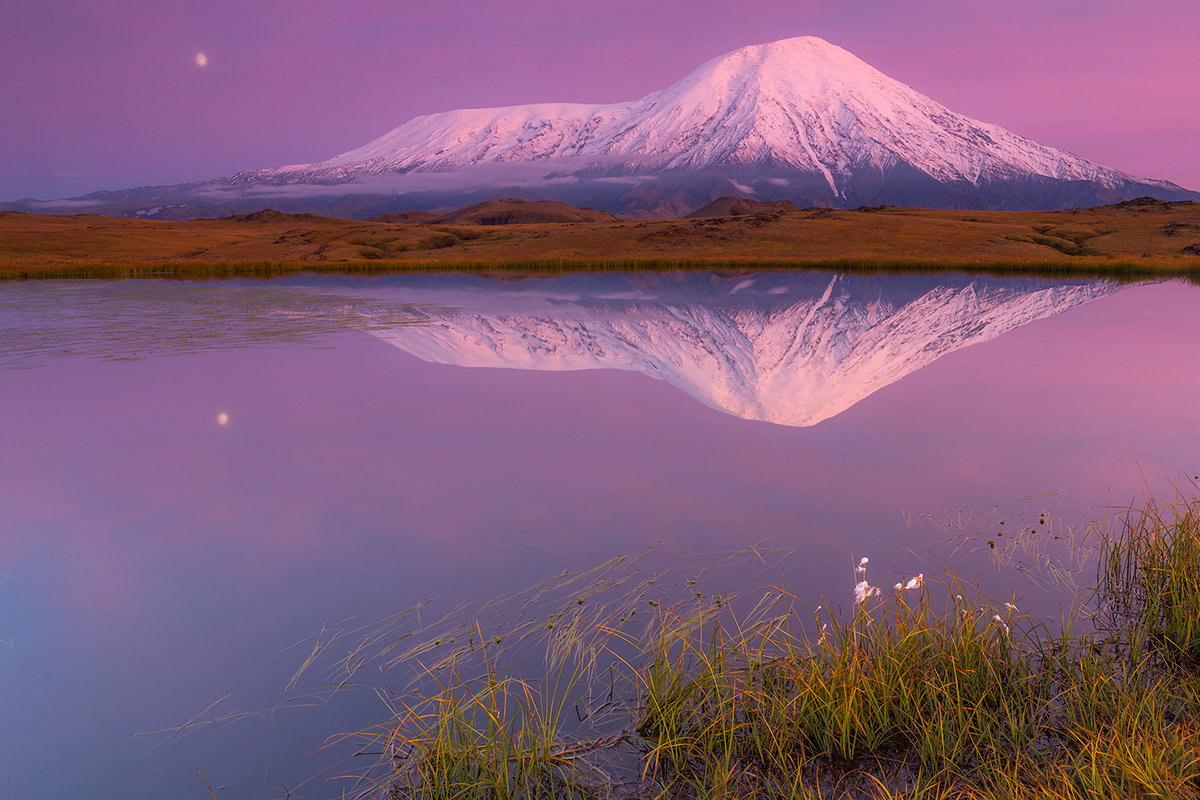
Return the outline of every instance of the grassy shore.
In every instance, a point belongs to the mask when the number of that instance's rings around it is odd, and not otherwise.
[[[462,270],[532,274],[587,270],[713,268],[816,268],[846,270],[982,271],[1005,274],[1088,275],[1111,277],[1200,276],[1200,204],[1133,201],[1115,206],[1047,212],[1000,212],[937,210],[890,207],[849,210],[812,209],[717,218],[639,221],[630,220],[502,225],[439,225],[345,220],[267,212],[215,220],[161,221],[91,216],[58,216],[0,213],[0,278],[160,277],[189,278],[278,275],[312,271],[365,273]]]
[[[640,635],[628,634],[624,616],[571,630],[575,659],[553,659],[546,681],[533,682],[506,672],[485,656],[485,670],[468,678],[453,659],[427,668],[434,687],[412,700],[394,694],[395,720],[365,734],[383,758],[370,795],[399,798],[976,798],[1176,798],[1200,795],[1200,499],[1185,496],[1168,505],[1149,502],[1104,535],[1096,591],[1052,626],[1033,619],[1010,603],[995,604],[952,577],[905,576],[894,587],[873,587],[865,559],[853,577],[857,599],[850,613],[796,612],[797,597],[772,591],[752,610],[739,616],[722,598],[697,598],[654,610],[655,621]],[[605,710],[626,722],[589,736],[576,721]],[[542,626],[566,625],[570,615],[553,615]],[[481,629],[471,648],[486,648]]]

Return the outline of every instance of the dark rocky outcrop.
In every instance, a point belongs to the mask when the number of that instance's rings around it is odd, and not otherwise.
[[[531,201],[514,198],[506,198],[481,202],[425,221],[435,224],[480,225],[500,225],[615,221],[617,217],[609,213],[589,208],[579,208],[565,203],[545,200]]]
[[[703,218],[765,214],[773,214],[799,210],[796,206],[788,200],[766,201],[740,197],[724,196],[686,215],[689,218]]]

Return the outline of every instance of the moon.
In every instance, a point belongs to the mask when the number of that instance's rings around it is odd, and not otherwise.
[[[217,419],[218,425],[224,426],[228,424],[229,420],[229,416],[226,412],[222,412],[217,415]]]
[[[207,65],[208,59],[205,53],[199,51],[195,56],[195,62],[198,66],[203,67]]]

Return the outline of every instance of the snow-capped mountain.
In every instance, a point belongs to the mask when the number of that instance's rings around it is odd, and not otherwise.
[[[845,50],[812,36],[744,48],[712,60],[670,87],[633,102],[599,106],[563,104],[452,111],[414,119],[366,145],[325,162],[247,174],[263,179],[335,180],[401,172],[441,172],[482,165],[568,160],[578,167],[600,170],[700,170],[729,167],[792,170],[818,174],[833,197],[844,198],[851,190],[855,174],[867,168],[882,171],[904,164],[939,182],[975,184],[1028,174],[1064,181],[1092,181],[1110,189],[1138,179],[955,113],[873,68]]]
[[[843,412],[870,394],[954,351],[1119,290],[1115,283],[914,276],[882,280],[869,276],[795,272],[722,277],[708,273],[631,276],[584,276],[499,282],[471,276],[407,276],[394,278],[389,296],[404,301],[404,323],[375,321],[369,312],[362,316],[368,330],[381,339],[424,360],[452,365],[543,370],[630,369],[670,383],[704,404],[744,418],[792,426],[810,426]]]
[[[724,195],[845,207],[882,204],[974,208],[1056,208],[1102,204],[1150,194],[1163,199],[1200,199],[1200,195],[1168,182],[1137,178],[954,112],[875,69],[843,49],[813,36],[746,47],[709,61],[673,85],[635,101],[605,105],[549,104],[451,111],[418,117],[361,147],[323,162],[244,172],[208,183],[88,196],[129,209],[140,203],[159,207],[153,215],[180,216],[216,204],[239,212],[269,204],[281,209],[329,211],[332,205],[358,216],[412,208],[449,207],[502,196],[559,200],[634,216],[679,216]]]

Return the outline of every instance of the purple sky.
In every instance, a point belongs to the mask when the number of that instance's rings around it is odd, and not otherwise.
[[[0,199],[62,197],[97,190],[208,179],[245,169],[321,160],[358,146],[417,115],[456,108],[558,101],[607,102],[629,100],[667,86],[706,60],[742,46],[798,35],[817,35],[846,48],[877,68],[958,111],[1141,177],[1164,178],[1200,190],[1200,59],[1196,55],[1200,8],[1196,0],[1013,0],[988,4],[941,0],[772,0],[734,4],[725,0],[612,0],[590,4],[554,0],[418,3],[407,0],[209,0],[193,3],[152,0],[6,0],[0,35]]]

